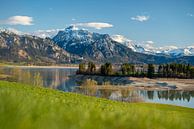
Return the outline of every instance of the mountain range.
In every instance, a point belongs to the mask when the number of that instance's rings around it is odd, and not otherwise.
[[[163,55],[175,57],[192,56],[194,56],[194,46],[180,47],[169,45],[171,46],[158,47],[154,47],[152,41],[148,41],[143,43],[139,43],[132,40],[130,40],[125,37],[121,35],[112,35],[111,38],[117,42],[122,44],[130,48],[135,52],[144,53],[144,54],[159,55]],[[52,38],[57,35],[58,32],[61,31],[66,30],[64,29],[56,29],[44,30],[40,30],[28,33],[25,33],[17,30],[15,29],[9,28],[7,29],[0,29],[0,31],[5,30],[7,30],[14,33],[21,35],[25,34],[35,36],[42,38],[46,38],[47,37]],[[80,30],[77,28],[74,25],[74,29]]]
[[[133,63],[152,63],[156,64],[172,62],[187,63],[194,64],[194,57],[193,59],[194,51],[194,47],[191,46],[186,48],[171,47],[167,48],[155,48],[151,46],[151,42],[146,45],[137,44],[121,35],[117,35],[111,36],[107,34],[102,34],[91,32],[87,30],[83,29],[79,29],[74,26],[70,26],[64,29],[48,31],[41,31],[34,33],[28,34],[16,32],[9,30],[0,30],[0,60],[13,61],[43,62],[60,63],[76,63],[90,60],[99,63],[105,62],[120,63],[126,62]]]
[[[112,39],[130,48],[135,52],[143,53],[148,54],[156,55],[160,55],[176,57],[190,56],[194,56],[194,46],[181,47],[173,46],[158,47],[154,47],[153,44],[153,42],[151,41],[144,42],[143,44],[137,43],[133,42],[133,41],[128,39],[121,35],[114,35],[113,34]]]
[[[194,46],[179,47],[170,45],[171,46],[157,47],[154,46],[152,41],[149,41],[141,43],[135,42],[137,41],[130,40],[125,37],[121,35],[112,35],[111,38],[117,42],[122,44],[130,48],[135,52],[144,53],[144,54],[159,55],[163,55],[175,57],[192,56],[194,56]],[[25,34],[41,37],[39,38],[45,38],[47,37],[52,38],[57,35],[58,32],[61,31],[66,30],[64,29],[56,29],[44,30],[40,30],[29,33],[20,32],[20,31],[10,28],[8,28],[9,31],[20,35]],[[78,27],[77,29],[74,25],[74,29],[76,28],[78,31]],[[5,30],[4,28],[3,30]]]

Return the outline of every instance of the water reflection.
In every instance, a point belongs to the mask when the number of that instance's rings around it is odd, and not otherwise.
[[[152,101],[153,100],[157,99],[161,100],[160,99],[172,101],[177,101],[177,100],[181,101],[185,101],[190,102],[191,99],[194,99],[194,91],[184,91],[176,90],[156,91],[138,90],[116,90],[106,89],[102,89],[98,87],[94,87],[90,88],[86,87],[77,87],[75,91],[76,92],[83,94],[94,96],[111,99],[112,100],[124,101],[131,102],[140,102],[148,100]]]
[[[18,81],[24,83],[36,85],[42,84],[43,86],[61,90],[68,92],[76,92],[82,94],[99,97],[105,98],[113,100],[129,102],[152,102],[169,104],[173,104],[177,105],[190,107],[194,108],[194,91],[179,91],[175,90],[161,91],[154,91],[138,90],[138,91],[126,89],[104,89],[97,87],[99,86],[82,87],[78,87],[77,81],[74,76],[76,72],[77,69],[61,68],[14,68],[6,67],[0,70],[4,73],[10,75],[14,77],[11,81]],[[16,80],[14,80],[15,77]]]
[[[55,89],[59,89],[65,91],[72,91],[73,87],[77,85],[74,80],[71,79],[70,76],[75,74],[75,73],[77,69],[70,68],[72,69],[66,68],[25,68],[15,68],[5,67],[4,69],[3,67],[3,72],[8,75],[10,75],[12,76],[12,80],[10,81],[16,81],[28,84],[33,84],[38,80],[34,78],[36,77],[37,78],[35,75],[40,74],[39,80],[41,80],[43,86],[48,87]]]

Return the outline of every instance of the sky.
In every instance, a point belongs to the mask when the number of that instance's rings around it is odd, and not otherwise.
[[[26,32],[31,32],[39,30],[62,29],[72,24],[78,27],[86,28],[91,31],[96,32],[103,33],[107,33],[111,35],[123,35],[128,38],[134,41],[140,42],[151,41],[156,46],[166,46],[170,45],[183,46],[190,46],[194,45],[194,0],[1,0],[0,9],[0,27],[7,28],[14,28],[21,31]]]

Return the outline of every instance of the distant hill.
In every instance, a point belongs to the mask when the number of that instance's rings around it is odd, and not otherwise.
[[[45,39],[34,36],[26,35],[18,35],[14,33],[7,31],[1,31],[0,34],[0,59],[4,61],[21,62],[31,62],[36,64],[45,63],[74,63],[79,58],[78,56],[74,56],[70,54],[63,49],[62,49],[54,43],[51,39],[47,38],[45,38]]]

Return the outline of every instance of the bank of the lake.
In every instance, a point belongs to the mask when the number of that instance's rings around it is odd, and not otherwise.
[[[59,65],[50,65],[46,66],[46,65],[41,66],[37,65],[6,65],[8,64],[4,65],[2,65],[4,64],[0,65],[2,67],[6,67],[15,68],[13,67],[18,68],[73,68],[78,69],[78,65],[74,64]]]
[[[174,128],[179,129],[189,129],[194,128],[194,109],[175,106],[158,104],[144,103],[125,103],[92,97],[71,93],[63,93],[65,92],[39,87],[34,87],[18,83],[8,82],[4,81],[0,81],[0,128],[5,129],[41,129],[45,128],[50,129],[56,128],[60,129],[79,129],[110,129],[108,128],[115,129],[121,128],[124,129],[150,129],[154,128],[161,129],[170,129]]]
[[[190,91],[194,91],[194,79],[187,79],[169,78],[156,78],[152,79],[144,77],[135,77],[117,76],[109,76],[91,75],[86,75],[78,74],[73,76],[74,80],[76,80],[78,83],[81,79],[83,81],[89,79],[94,80],[98,82],[98,84],[103,84],[104,82],[108,82],[113,85],[120,87],[124,86],[125,88],[134,89],[139,90],[137,89],[144,90],[179,90]]]

